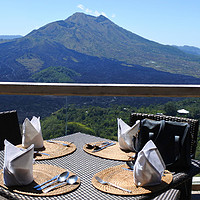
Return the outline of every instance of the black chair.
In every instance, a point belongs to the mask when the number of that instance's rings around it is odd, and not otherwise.
[[[132,126],[137,120],[141,120],[146,118],[158,121],[161,120],[171,121],[182,122],[186,122],[190,124],[191,143],[190,154],[192,159],[195,159],[195,155],[197,144],[197,140],[199,125],[199,121],[195,119],[184,118],[171,116],[162,115],[158,115],[141,113],[131,113],[130,118],[130,125]],[[192,177],[191,179],[187,181],[182,183],[179,187],[177,187],[181,192],[180,200],[184,199],[187,200],[191,199],[192,181]]]
[[[22,143],[22,138],[19,125],[17,111],[15,110],[11,110],[13,111],[0,112],[0,150],[3,150],[4,148],[4,140],[6,139],[11,143],[14,145],[17,145]]]

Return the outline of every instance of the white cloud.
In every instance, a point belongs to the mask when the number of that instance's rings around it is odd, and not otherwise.
[[[101,14],[97,11],[95,11],[94,14],[95,16],[99,16]]]
[[[101,12],[101,13],[96,10],[95,12],[94,10],[93,14],[96,16],[104,15],[103,16],[107,17],[107,15],[103,12]]]
[[[93,14],[93,11],[87,8],[86,7],[85,12],[88,14]]]
[[[107,17],[106,13],[97,11],[97,10],[94,11],[90,9],[85,7],[85,6],[81,4],[80,3],[77,7],[85,12],[85,13],[96,16],[102,15],[106,17]]]
[[[102,15],[106,17],[108,16],[103,12],[101,12],[101,16]]]
[[[76,6],[82,10],[84,10],[84,6],[82,4],[78,4],[80,5]]]
[[[114,18],[117,16],[114,14],[113,13],[111,17]]]

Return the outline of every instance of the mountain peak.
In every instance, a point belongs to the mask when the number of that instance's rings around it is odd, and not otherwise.
[[[109,19],[102,15],[101,15],[97,17],[95,21],[98,22],[103,22],[107,20],[111,21]]]
[[[65,21],[77,23],[82,23],[87,20],[92,20],[90,19],[94,20],[96,18],[94,16],[88,15],[81,12],[77,12],[75,13],[71,16],[66,19]]]
[[[89,22],[99,22],[97,23],[101,22],[108,21],[112,22],[109,19],[102,15],[99,15],[98,17],[90,15],[88,15],[84,13],[80,12],[77,12],[75,13],[64,21],[71,22],[78,24],[85,24]]]
[[[158,70],[179,73],[183,67],[182,63],[186,63],[188,67],[186,70],[184,66],[185,75],[186,74],[194,75],[194,70],[191,70],[191,66],[193,67],[200,66],[200,64],[193,63],[189,60],[194,58],[189,55],[188,53],[187,58],[185,53],[174,47],[162,45],[158,43],[148,40],[120,27],[103,15],[97,17],[78,12],[63,21],[63,20],[50,23],[33,32],[24,38],[30,39],[33,43],[33,45],[42,41],[47,40],[61,45],[68,49],[92,56],[103,57],[119,60],[129,64],[140,65]],[[180,62],[173,58],[176,56],[179,58]],[[176,65],[176,69],[172,67]],[[200,73],[196,76],[200,77]],[[200,59],[195,57],[195,59],[199,59],[198,63]]]

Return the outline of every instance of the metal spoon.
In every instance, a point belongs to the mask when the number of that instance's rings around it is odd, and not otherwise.
[[[65,184],[69,184],[72,185],[76,183],[78,179],[78,176],[74,175],[73,175],[69,177],[66,182],[61,183],[53,186],[43,191],[45,193],[46,193],[52,190],[57,187]]]
[[[69,174],[69,173],[70,172],[66,171],[62,173],[61,173],[56,180],[45,185],[39,188],[37,188],[37,190],[41,190],[53,184],[54,183],[59,182],[57,183],[62,182],[63,182],[68,178]]]

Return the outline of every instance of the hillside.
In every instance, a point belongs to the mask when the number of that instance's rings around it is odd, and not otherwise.
[[[199,110],[200,106],[200,99],[194,98],[182,100],[181,101],[171,102],[161,105],[151,105],[147,107],[142,107],[138,108],[127,105],[113,105],[109,107],[105,108],[97,106],[84,106],[80,107],[72,105],[69,105],[67,109],[67,134],[71,134],[77,132],[81,132],[114,140],[117,140],[117,118],[122,118],[128,125],[130,121],[130,113],[132,112],[151,113],[149,114],[163,113],[170,116],[170,115],[175,116],[193,118],[200,120]],[[63,108],[53,113],[48,117],[42,120],[42,130],[44,138],[53,138],[66,135],[66,108]],[[189,114],[185,115],[181,115],[177,113],[177,110],[183,107],[188,110],[189,110]],[[200,160],[200,139],[198,139],[198,142],[196,158]]]
[[[67,48],[92,56],[103,57],[114,59],[128,63],[153,68],[157,70],[180,74],[191,75],[196,77],[200,77],[200,56],[196,56],[184,53],[184,52],[172,46],[164,45],[148,40],[122,28],[115,24],[104,16],[95,17],[81,13],[76,13],[65,20],[53,22],[44,26],[37,30],[33,31],[25,37],[36,40],[45,39],[49,41],[53,41],[62,44]]]
[[[52,67],[54,68],[54,72],[60,68],[66,68],[54,77],[53,82],[59,82],[64,76],[66,80],[60,82],[100,83],[146,83],[191,84],[200,84],[200,79],[184,75],[176,75],[171,73],[159,71],[154,69],[137,65],[128,64],[116,60],[86,55],[67,48],[62,44],[44,39],[39,40],[27,38],[18,39],[11,42],[4,43],[0,45],[0,81],[24,81],[51,82],[53,77],[49,75],[52,73]],[[73,78],[70,74],[66,75],[67,70],[73,72]]]

